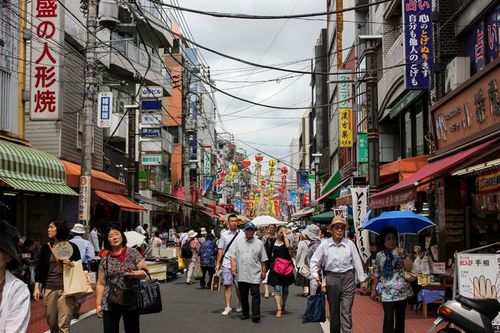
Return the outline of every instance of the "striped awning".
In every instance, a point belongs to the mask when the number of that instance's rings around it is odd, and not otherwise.
[[[0,180],[3,184],[16,190],[57,194],[68,195],[79,195],[66,185],[66,176],[64,167],[60,160],[54,156],[36,149],[2,140],[0,140]]]

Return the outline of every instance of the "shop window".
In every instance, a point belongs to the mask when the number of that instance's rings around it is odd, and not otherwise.
[[[394,134],[382,133],[380,133],[379,138],[379,158],[380,162],[384,163],[391,162],[395,160],[396,140],[396,138]]]

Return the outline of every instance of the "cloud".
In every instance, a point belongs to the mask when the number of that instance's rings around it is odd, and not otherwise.
[[[230,55],[254,62],[265,64],[274,64],[310,58],[313,56],[313,49],[321,29],[326,27],[326,21],[284,20],[246,20],[214,18],[195,14],[184,13],[185,18],[197,43]],[[310,75],[284,80],[279,83],[274,82],[256,85],[240,83],[230,83],[217,80],[231,80],[244,81],[267,80],[294,74],[289,73],[258,69],[250,71],[241,69],[249,66],[203,51],[203,55],[211,69],[211,74],[218,87],[230,93],[250,100],[267,104],[285,106],[306,106],[311,104]],[[256,106],[237,114],[242,118],[222,117],[223,122],[218,124],[218,129],[231,131],[236,138],[248,142],[262,143],[267,145],[251,145],[276,157],[289,155],[290,148],[280,146],[290,144],[291,140],[299,135],[299,119],[284,119],[291,117],[300,117],[304,110],[288,111],[276,110]],[[326,2],[315,0],[255,0],[247,1],[209,0],[179,0],[180,6],[210,11],[264,15],[285,15],[295,13],[321,12],[326,10]],[[220,114],[228,114],[246,108],[249,104],[215,93]],[[309,70],[309,61],[305,61],[289,67],[296,69]],[[282,119],[264,119],[244,118],[248,116],[284,117]],[[253,154],[256,151],[237,141],[238,146]],[[252,132],[252,133],[239,135],[239,133]]]

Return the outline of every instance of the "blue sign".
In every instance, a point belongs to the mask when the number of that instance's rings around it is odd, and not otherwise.
[[[431,89],[433,84],[432,79],[433,68],[432,47],[432,9],[431,0],[403,0],[404,23],[405,31],[405,75],[406,89]]]
[[[214,178],[214,176],[206,176],[205,178],[205,182],[203,191],[203,195],[205,195],[207,193],[211,186],[213,182]]]
[[[141,107],[143,111],[155,110],[161,110],[162,108],[162,102],[159,100],[142,100],[141,103]]]
[[[155,127],[157,128],[141,128],[141,133],[140,131],[141,138],[161,138],[161,128]]]
[[[310,174],[306,171],[299,171],[298,174],[298,187],[301,188],[302,188],[303,192],[309,192],[311,188],[308,176]]]

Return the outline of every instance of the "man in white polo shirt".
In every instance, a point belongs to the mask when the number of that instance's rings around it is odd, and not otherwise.
[[[221,237],[218,244],[218,251],[215,269],[217,273],[221,267],[222,269],[223,283],[225,288],[224,292],[225,302],[225,308],[221,315],[228,315],[232,312],[231,303],[232,287],[234,286],[236,290],[236,294],[239,300],[239,294],[236,281],[231,272],[231,260],[229,254],[228,255],[229,250],[237,238],[244,237],[244,233],[238,230],[238,216],[232,213],[228,218],[228,222],[229,230],[221,234]],[[241,307],[237,306],[236,312],[241,312]]]

